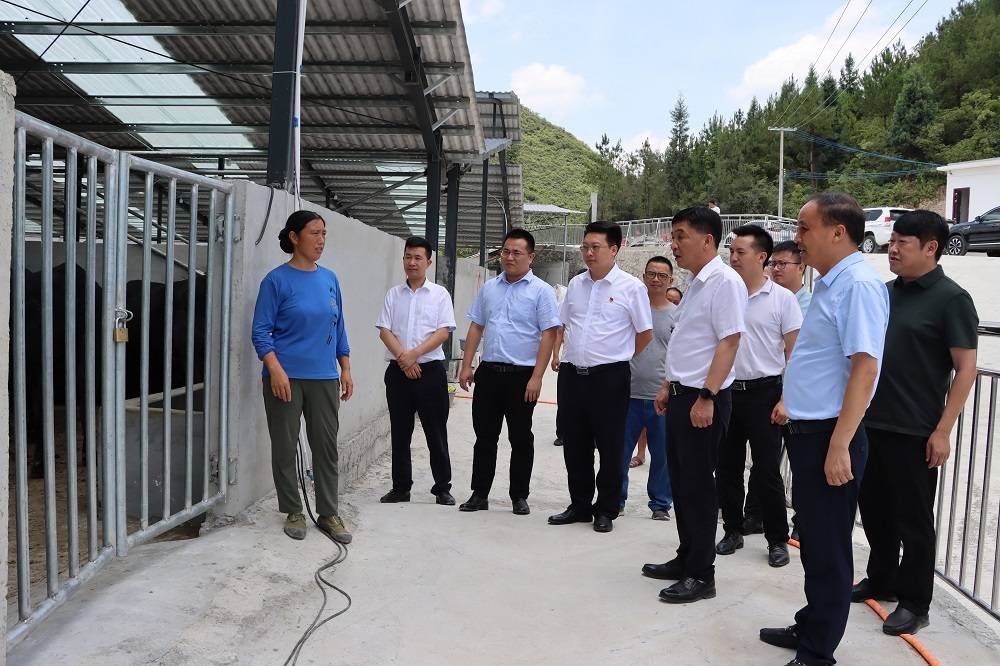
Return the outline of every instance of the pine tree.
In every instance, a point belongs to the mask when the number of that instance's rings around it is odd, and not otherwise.
[[[923,149],[920,144],[928,126],[934,121],[937,110],[937,106],[932,89],[917,67],[911,67],[904,78],[902,87],[897,97],[889,129],[888,144],[906,158],[925,158]]]
[[[860,77],[853,55],[849,53],[846,58],[840,73],[839,82],[839,86],[842,91],[848,93],[856,93],[860,85]]]

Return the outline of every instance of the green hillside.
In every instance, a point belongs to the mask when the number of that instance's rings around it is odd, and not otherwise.
[[[562,128],[551,123],[526,107],[522,106],[521,118],[522,142],[512,152],[511,159],[522,166],[524,195],[527,202],[553,204],[576,210],[588,211],[592,187],[588,182],[588,172],[598,160],[597,154],[584,143]]]

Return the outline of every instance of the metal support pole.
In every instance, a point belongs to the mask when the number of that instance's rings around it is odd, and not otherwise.
[[[448,169],[447,202],[444,256],[439,255],[438,268],[440,272],[437,281],[447,289],[453,303],[455,299],[456,269],[457,263],[457,235],[460,182],[463,168],[458,164],[453,164]],[[444,351],[447,360],[451,361],[453,348],[453,334],[450,334],[446,343]]]
[[[504,211],[511,211],[509,192],[507,163],[506,156],[506,149],[499,152],[499,159],[501,172],[503,193],[503,203]],[[509,218],[505,218],[504,233],[505,235],[509,230]]]
[[[482,164],[481,212],[480,227],[480,267],[485,268],[487,263],[486,259],[487,247],[486,237],[487,233],[488,184],[489,172],[489,159],[485,159]]]
[[[296,77],[296,57],[300,26],[299,13],[304,10],[304,0],[284,0],[277,4],[274,37],[274,51],[267,170],[267,181],[269,185],[287,189],[292,149]]]
[[[425,223],[425,236],[436,252],[439,248],[440,195],[441,191],[442,167],[440,160],[432,154],[428,159],[426,212]]]
[[[783,216],[783,201],[784,179],[784,133],[796,131],[796,128],[780,127],[782,128],[768,127],[769,131],[775,131],[779,132],[779,162],[778,185],[778,199],[777,214],[779,218]]]

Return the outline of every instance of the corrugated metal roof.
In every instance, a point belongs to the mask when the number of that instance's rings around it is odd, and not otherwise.
[[[268,28],[275,20],[275,0],[92,0],[76,23],[115,22],[147,24],[158,35],[106,37],[68,32],[45,57],[46,62],[194,64],[217,70],[175,74],[58,72],[43,63],[21,81],[18,98],[24,111],[108,146],[135,151],[171,149],[159,157],[184,168],[212,172],[221,158],[228,169],[260,182],[265,169],[274,40]],[[302,81],[303,196],[324,204],[329,189],[343,201],[352,201],[400,180],[394,173],[425,168],[423,137],[406,127],[418,124],[399,78],[398,53],[378,0],[309,0]],[[481,174],[477,161],[487,148],[486,138],[520,140],[519,102],[513,93],[476,93],[459,0],[420,0],[406,6],[430,84],[444,80],[432,93],[438,120],[447,118],[441,133],[446,161],[476,165],[462,178],[459,245],[478,245]],[[424,206],[409,206],[426,193],[426,180],[419,179],[362,203],[351,213],[360,219],[396,233],[423,228]],[[490,175],[488,217],[490,243],[498,242],[506,218],[516,226],[522,221],[520,167],[508,168],[509,211],[504,200],[499,165],[493,164]],[[52,39],[53,35],[18,35],[0,29],[0,58],[6,63],[30,62]],[[68,20],[80,6],[69,0],[38,0],[31,8]],[[0,18],[16,22],[47,20],[26,10],[0,6]],[[214,25],[252,27],[244,31],[203,29]],[[157,126],[160,131],[140,131],[127,125]],[[205,126],[168,131],[170,124]],[[364,67],[330,67],[330,63],[360,64]],[[159,100],[168,96],[184,96],[185,101]],[[143,52],[127,44],[137,44],[155,53]],[[133,99],[116,104],[124,95]]]

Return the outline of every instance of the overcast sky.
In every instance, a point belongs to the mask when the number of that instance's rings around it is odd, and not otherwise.
[[[814,61],[820,75],[827,69],[836,77],[848,52],[860,63],[871,48],[873,58],[909,20],[897,37],[911,48],[959,3],[955,0],[816,0],[808,2],[779,0],[711,0],[699,2],[664,0],[461,0],[477,90],[515,90],[522,102],[591,145],[605,132],[631,149],[648,137],[654,145],[663,146],[669,133],[669,113],[679,95],[683,95],[691,111],[691,129],[696,132],[716,111],[726,116],[748,105],[753,95],[763,99],[776,90],[790,73],[800,80]],[[822,48],[836,26],[828,45]]]

